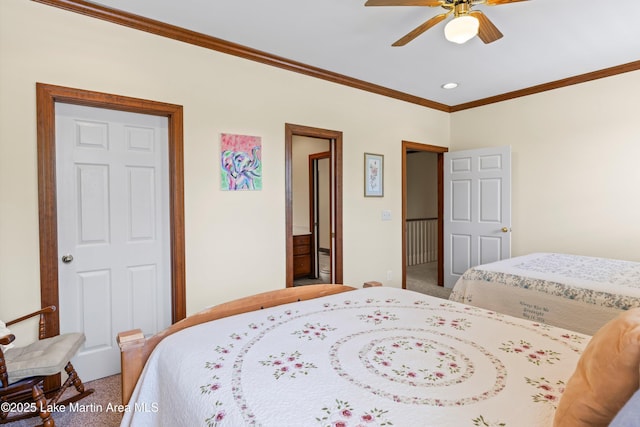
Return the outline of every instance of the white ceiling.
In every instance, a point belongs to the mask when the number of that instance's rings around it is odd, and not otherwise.
[[[364,7],[364,0],[101,0],[92,2],[195,31],[275,55],[433,101],[452,106],[606,68],[640,60],[640,0],[601,1],[589,0],[532,0],[497,6],[480,5],[473,8],[483,11],[503,34],[504,38],[486,45],[476,37],[462,46],[446,41],[443,34],[444,21],[403,47],[391,47],[392,43],[431,17],[444,12],[442,8],[418,7]],[[441,85],[448,82],[458,82],[458,89],[442,90]]]

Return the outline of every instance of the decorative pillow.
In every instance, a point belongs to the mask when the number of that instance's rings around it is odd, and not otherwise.
[[[554,420],[554,427],[590,427],[601,426],[606,427],[629,399],[640,387],[640,308],[635,308],[622,313],[603,326],[592,338],[582,355],[573,374],[568,381],[558,406]]]
[[[0,337],[3,337],[7,335],[11,334],[10,330],[8,329],[3,321],[0,321]],[[0,345],[0,348],[1,346],[3,352],[10,348],[12,348],[15,344],[11,343],[7,345]]]
[[[638,390],[617,414],[609,426],[610,427],[637,427],[640,420],[640,390]]]

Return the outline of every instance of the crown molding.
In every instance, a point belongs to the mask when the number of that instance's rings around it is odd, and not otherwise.
[[[582,83],[633,71],[640,70],[640,60],[600,70],[579,75],[542,84],[519,90],[510,92],[503,94],[449,107],[450,112],[455,112],[500,102],[560,88]]]
[[[449,113],[449,106],[433,101],[384,87],[288,59],[193,31],[137,15],[81,0],[32,0],[32,1],[77,13],[183,42],[284,69],[339,84],[415,104]]]
[[[285,58],[180,27],[126,12],[81,0],[32,0],[32,1],[66,10],[183,42],[302,74],[365,91],[449,113],[461,111],[577,84],[628,72],[640,70],[640,60],[535,86],[469,102],[451,106],[381,86]]]

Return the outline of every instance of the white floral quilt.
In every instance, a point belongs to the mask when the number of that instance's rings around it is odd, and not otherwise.
[[[589,336],[401,289],[380,287],[358,290],[239,315],[192,327],[166,338],[152,354],[137,385],[122,422],[123,426],[346,426],[456,426],[551,426],[554,412],[563,388],[588,340]]]
[[[640,307],[640,263],[620,260],[553,253],[533,253],[471,268],[464,273],[453,288],[450,300],[469,304],[593,335],[601,326],[624,310],[634,307]]]

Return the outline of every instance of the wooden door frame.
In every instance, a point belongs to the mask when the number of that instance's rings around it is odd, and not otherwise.
[[[58,280],[58,260],[56,172],[55,103],[58,102],[167,117],[168,121],[168,153],[170,244],[171,268],[172,324],[186,317],[185,243],[184,228],[184,179],[183,156],[183,106],[109,94],[40,83],[36,83],[36,87],[39,219],[41,304],[42,308],[51,305],[59,307]],[[46,336],[59,335],[59,310],[46,317]]]
[[[444,240],[443,229],[444,187],[443,179],[444,165],[444,153],[449,151],[447,147],[443,147],[413,142],[403,140],[402,143],[402,240],[402,288],[406,290],[406,234],[407,204],[407,151],[433,152],[437,154],[437,202],[438,222],[437,226],[438,232],[437,247],[437,286],[444,286]]]
[[[312,251],[311,269],[314,273],[316,269],[315,259],[316,261],[319,244],[319,237],[316,236],[314,224],[314,213],[316,208],[315,203],[315,197],[314,178],[315,170],[313,169],[314,163],[321,159],[329,159],[329,173],[331,177],[332,169],[330,159],[331,155],[331,151],[325,151],[323,152],[313,153],[308,156],[309,172],[309,222],[311,230],[311,239]],[[329,229],[332,230],[331,216],[330,214],[329,223]],[[329,208],[331,211],[331,195],[330,193]],[[329,190],[331,193],[331,186]],[[317,278],[320,277],[313,275]]]
[[[333,186],[331,190],[334,196],[335,203],[331,206],[333,215],[335,219],[335,230],[334,245],[330,250],[336,272],[332,272],[333,282],[341,284],[343,280],[343,243],[342,202],[342,132],[311,127],[300,125],[285,123],[285,200],[286,256],[286,287],[292,287],[294,280],[293,245],[293,217],[292,164],[293,136],[300,136],[311,137],[334,140],[332,151],[335,158],[333,173]]]

